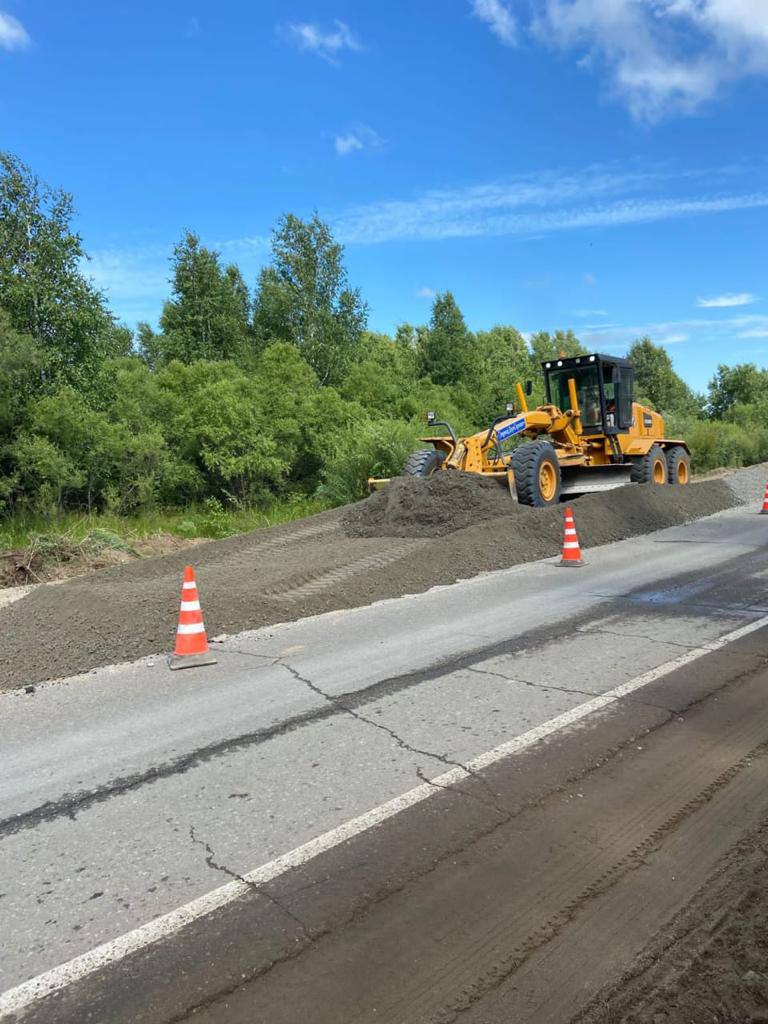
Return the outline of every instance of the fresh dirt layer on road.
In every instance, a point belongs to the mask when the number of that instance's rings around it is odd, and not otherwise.
[[[764,825],[730,851],[714,876],[668,931],[661,934],[643,953],[613,996],[600,1000],[583,1019],[582,1024],[690,1024],[696,1022],[763,1024],[768,1020],[768,825]]]
[[[534,509],[518,505],[498,485],[447,472],[429,480],[402,480],[351,508],[335,510],[270,529],[260,530],[198,547],[193,554],[209,636],[262,627],[336,609],[359,606],[455,582],[459,579],[558,554],[562,540],[563,508]],[[0,691],[170,650],[173,643],[182,571],[190,553],[179,552],[111,568],[55,586],[40,586],[14,604],[0,608],[0,631],[4,655],[0,672]],[[698,519],[736,505],[740,499],[728,477],[679,488],[636,485],[582,497],[574,505],[580,541],[587,548]]]

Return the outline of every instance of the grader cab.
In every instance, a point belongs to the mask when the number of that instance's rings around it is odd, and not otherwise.
[[[547,403],[531,410],[526,403],[532,387],[517,385],[517,404],[509,403],[505,414],[497,418],[488,429],[466,437],[457,437],[449,424],[438,421],[434,413],[427,414],[430,426],[444,426],[448,433],[420,439],[429,445],[408,457],[403,474],[425,477],[439,471],[459,470],[499,478],[523,504],[539,507],[555,504],[563,496],[603,490],[633,482],[657,484],[687,484],[690,479],[690,455],[685,441],[666,438],[663,416],[633,401],[633,367],[628,360],[595,353],[543,362]],[[370,480],[371,490],[386,485],[387,480]]]

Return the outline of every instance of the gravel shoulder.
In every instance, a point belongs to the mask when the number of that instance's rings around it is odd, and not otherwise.
[[[422,591],[485,572],[556,555],[562,542],[563,508],[533,509],[516,504],[498,484],[447,471],[429,480],[401,479],[357,505],[196,547],[193,557],[183,551],[112,567],[53,586],[38,586],[21,600],[0,608],[0,638],[4,655],[0,669],[0,691],[171,650],[176,625],[181,576],[185,564],[191,560],[197,572],[208,636],[255,628]],[[634,486],[582,497],[573,502],[580,539],[586,549],[714,514],[746,500],[760,502],[766,467],[755,468],[683,488]]]

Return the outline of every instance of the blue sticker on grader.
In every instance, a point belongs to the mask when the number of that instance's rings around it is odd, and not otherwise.
[[[506,426],[496,431],[496,437],[499,442],[501,442],[514,435],[524,430],[526,426],[525,418],[519,418]]]

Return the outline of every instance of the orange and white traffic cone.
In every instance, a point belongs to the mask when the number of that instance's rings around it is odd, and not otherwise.
[[[561,566],[580,566],[584,564],[581,554],[581,551],[575,526],[572,507],[567,507],[565,513],[565,520],[564,537],[561,560],[558,564]]]
[[[216,659],[209,649],[200,604],[194,570],[190,565],[184,568],[184,580],[182,586],[181,601],[174,653],[169,660],[170,669],[176,669],[205,665],[216,664]]]
[[[762,507],[759,514],[768,514],[768,484],[767,482]]]

